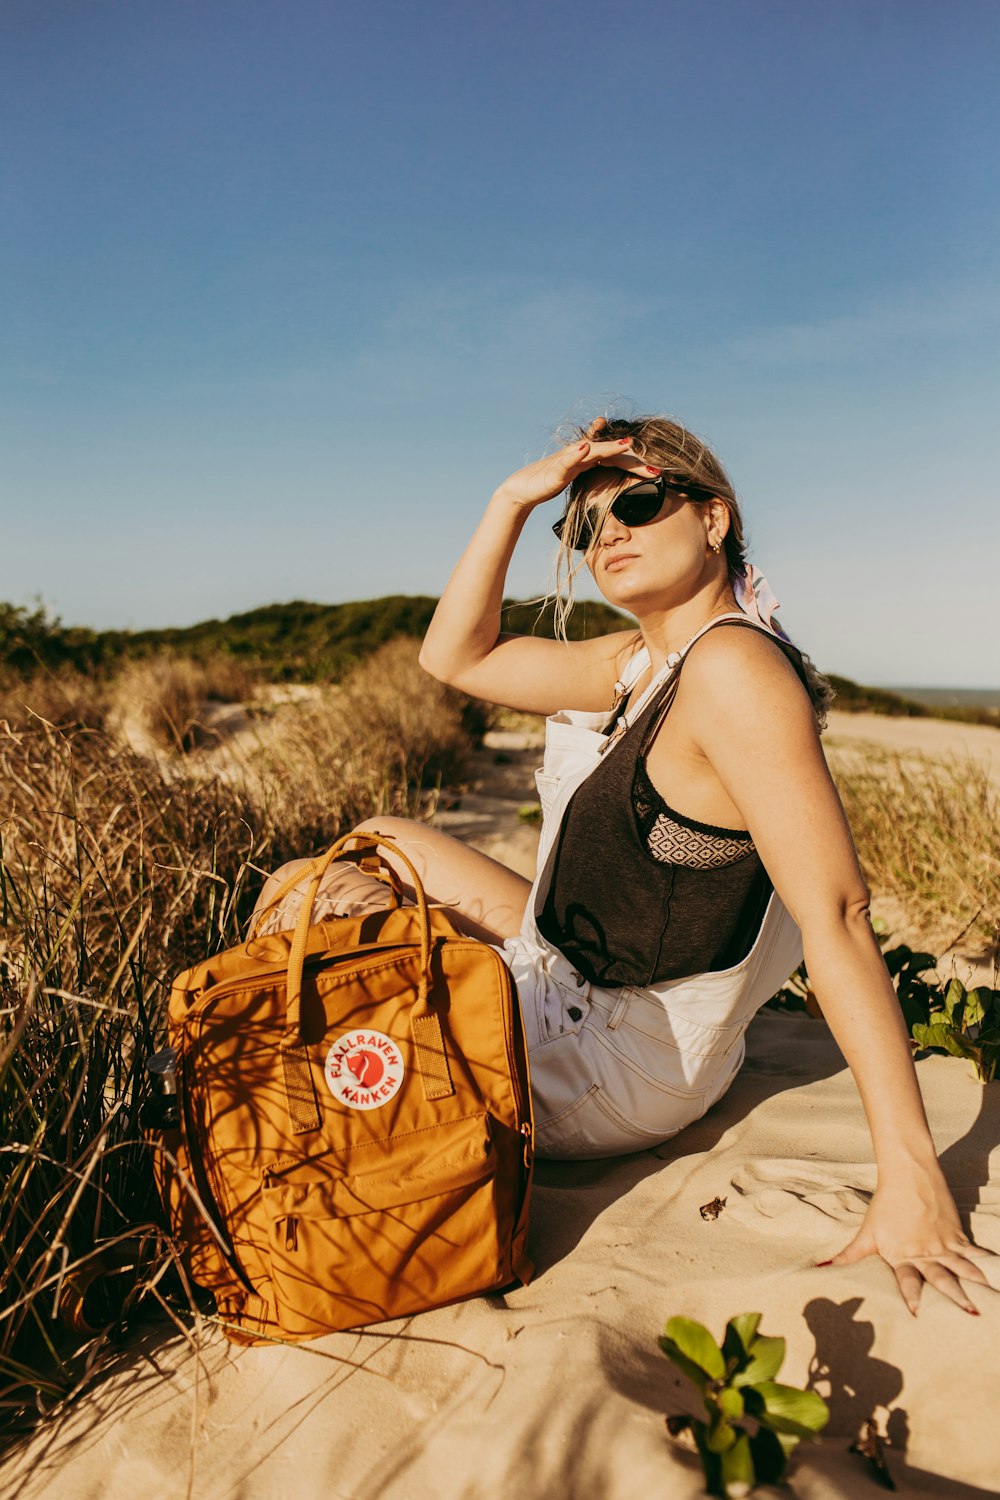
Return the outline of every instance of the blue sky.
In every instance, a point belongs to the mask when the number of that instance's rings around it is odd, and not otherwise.
[[[742,0],[472,5],[284,0],[6,0],[0,11],[0,271],[4,292],[0,453],[5,513],[0,600],[42,600],[67,622],[106,627],[180,625],[288,598],[336,601],[393,592],[437,593],[489,493],[510,469],[543,451],[561,422],[607,409],[668,411],[710,439],[734,478],[748,517],[752,555],[782,599],[785,625],[825,668],[875,683],[1000,685],[996,600],[1000,250],[998,182],[1000,7],[991,0]],[[526,597],[545,590],[551,568],[547,514],[532,521],[512,568],[509,591]]]

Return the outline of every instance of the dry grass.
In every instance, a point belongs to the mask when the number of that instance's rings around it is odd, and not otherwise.
[[[253,697],[259,675],[235,657],[219,653],[198,662],[165,651],[127,662],[115,674],[87,674],[65,667],[50,671],[40,670],[27,680],[11,677],[0,689],[0,719],[17,726],[41,720],[62,728],[76,726],[97,729],[137,728],[161,748],[188,750],[213,738],[204,731],[205,706],[217,703],[242,703]]]
[[[830,761],[856,841],[867,880],[873,892],[889,894],[900,902],[914,926],[929,932],[959,931],[970,922],[985,945],[985,958],[995,951],[1000,913],[1000,797],[986,767],[974,760],[944,760],[914,755],[901,756],[868,748],[862,753],[833,753]]]
[[[111,705],[111,694],[107,682],[97,676],[88,675],[71,669],[62,668],[54,671],[40,672],[29,680],[12,678],[0,687],[0,720],[17,725],[43,720],[54,725],[68,727],[73,725],[97,729],[105,727]]]
[[[131,729],[137,727],[161,746],[187,752],[215,737],[205,727],[205,706],[214,703],[239,703],[251,699],[257,686],[257,675],[235,658],[221,655],[197,661],[164,652],[153,656],[127,663],[114,680],[109,692],[115,721]]]
[[[416,668],[416,645],[392,643],[341,688],[282,711],[243,773],[218,775],[207,756],[141,755],[104,729],[60,728],[33,715],[0,726],[0,1132],[0,1420],[50,1409],[90,1378],[106,1354],[112,1334],[140,1307],[164,1301],[175,1252],[161,1226],[138,1115],[145,1095],[144,1059],[163,1042],[164,1004],[174,973],[238,939],[267,869],[329,843],[362,817],[382,810],[419,815],[441,780],[458,776],[470,744],[465,700],[440,688]],[[172,739],[180,745],[183,696],[177,695],[171,711]]]

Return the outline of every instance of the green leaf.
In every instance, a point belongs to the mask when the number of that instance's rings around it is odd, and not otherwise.
[[[724,1454],[736,1443],[738,1435],[737,1431],[730,1422],[722,1418],[715,1420],[710,1424],[706,1440],[706,1445],[710,1451],[719,1454]]]
[[[748,1365],[732,1378],[732,1384],[737,1387],[749,1384],[758,1385],[762,1382],[771,1381],[783,1362],[786,1346],[784,1338],[759,1337],[753,1342],[752,1357]]]
[[[811,1438],[826,1425],[829,1419],[829,1409],[818,1393],[772,1382],[762,1382],[751,1388],[762,1402],[763,1412],[759,1419],[776,1432]]]
[[[967,991],[963,1019],[966,1028],[975,1025],[983,1025],[989,1006],[989,992],[986,988],[978,989]]]
[[[944,994],[943,1000],[945,1013],[949,1020],[955,1024],[959,1024],[959,1019],[956,1014],[962,1006],[966,997],[965,986],[956,978],[952,978]]]
[[[910,1032],[918,1024],[925,1024],[929,1021],[930,1011],[929,1005],[925,996],[917,996],[900,992],[899,998],[905,1022]]]
[[[756,1480],[755,1468],[748,1436],[743,1432],[728,1451],[721,1456],[721,1473],[722,1487],[725,1495],[733,1500],[739,1500],[748,1495],[754,1487]]]
[[[708,1381],[705,1372],[682,1352],[673,1340],[662,1335],[658,1341],[661,1349],[667,1356],[696,1387],[704,1394]]]
[[[790,1443],[793,1449],[799,1439],[791,1437],[780,1437],[762,1425],[750,1439],[750,1448],[758,1483],[770,1484],[780,1483],[787,1467],[790,1450],[786,1445]]]
[[[719,1411],[729,1420],[734,1421],[742,1417],[744,1413],[744,1400],[739,1391],[730,1386],[719,1391],[715,1399]]]
[[[943,1022],[936,1022],[928,1025],[915,1025],[912,1029],[913,1038],[920,1047],[941,1049],[954,1056],[968,1058],[975,1058],[975,1044],[965,1040],[955,1027]]]
[[[706,1328],[698,1322],[682,1317],[672,1317],[666,1325],[666,1336],[686,1358],[712,1379],[722,1379],[725,1373],[725,1362],[721,1351]]]
[[[732,1318],[727,1322],[722,1349],[727,1362],[736,1358],[742,1362],[749,1357],[751,1346],[761,1319],[761,1313],[745,1313]]]

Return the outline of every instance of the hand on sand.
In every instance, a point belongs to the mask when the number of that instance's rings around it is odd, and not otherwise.
[[[631,451],[631,439],[600,440],[599,435],[606,425],[606,418],[598,417],[590,424],[587,437],[516,471],[501,484],[496,493],[514,501],[519,506],[530,509],[557,496],[581,473],[599,466],[619,468],[642,477],[657,472]]]
[[[847,1266],[871,1255],[880,1255],[892,1269],[909,1312],[916,1316],[924,1283],[932,1285],[969,1314],[978,1314],[962,1283],[970,1282],[996,1290],[995,1281],[1000,1272],[1000,1256],[975,1245],[963,1232],[956,1207],[942,1177],[939,1184],[924,1178],[919,1185],[879,1186],[871,1200],[859,1233],[841,1252],[823,1265]],[[984,1266],[991,1270],[993,1281],[984,1274]]]

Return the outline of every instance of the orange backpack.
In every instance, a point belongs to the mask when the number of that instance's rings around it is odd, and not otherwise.
[[[179,975],[169,1003],[169,1042],[176,1051],[181,1125],[161,1137],[157,1173],[174,1233],[182,1241],[191,1278],[213,1293],[225,1331],[239,1343],[277,1337],[294,1340],[410,1314],[531,1276],[524,1250],[532,1166],[532,1124],[527,1058],[518,1003],[508,968],[494,949],[455,930],[447,911],[428,907],[417,873],[390,839],[369,833],[348,835],[316,861],[296,929],[249,940]],[[359,844],[362,867],[386,880],[396,892],[390,909],[311,923],[312,906],[324,872],[353,843]],[[376,852],[380,845],[392,850],[412,877],[418,904],[404,907]],[[272,906],[303,878],[301,871],[276,893]]]

